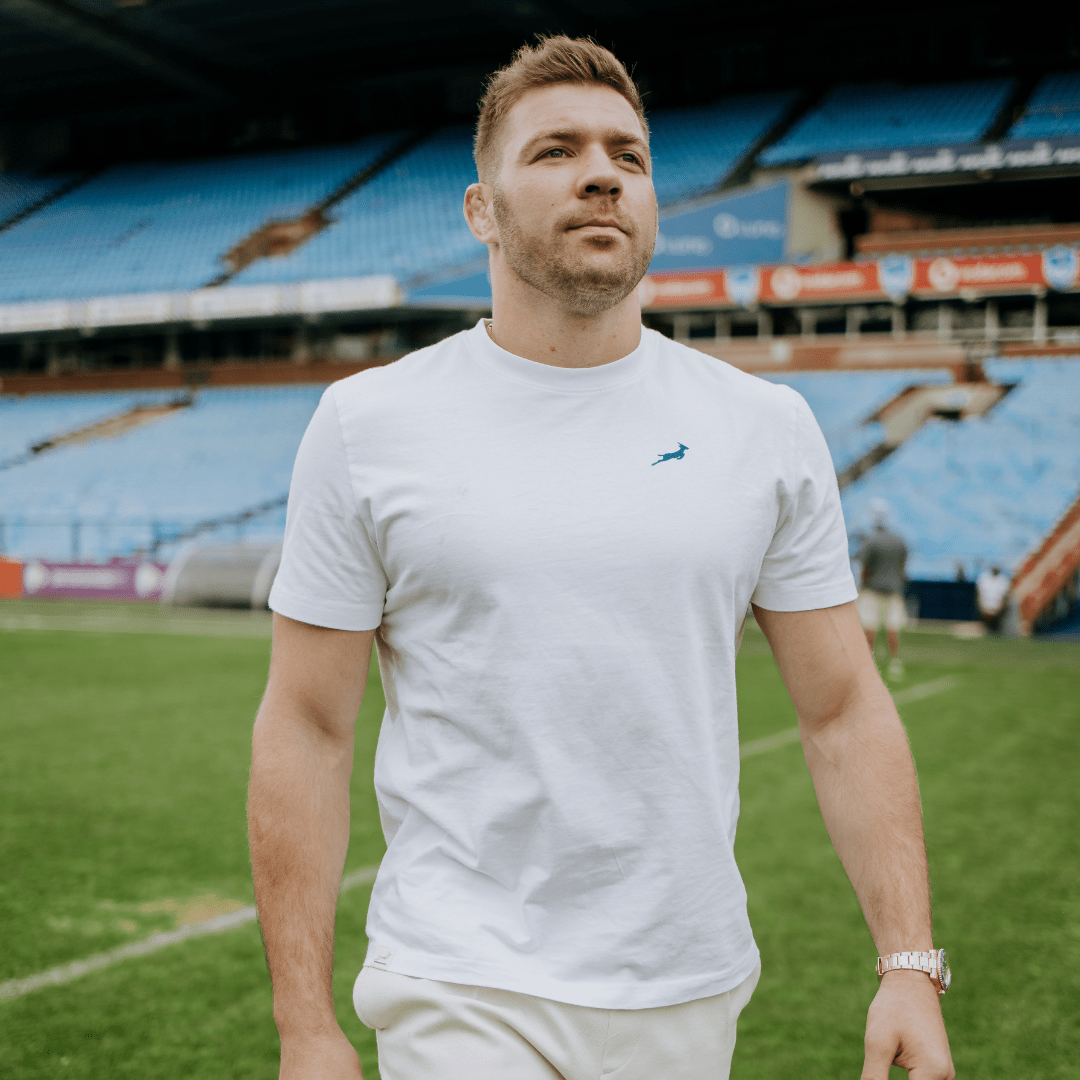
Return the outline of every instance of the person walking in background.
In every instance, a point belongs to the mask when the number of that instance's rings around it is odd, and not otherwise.
[[[904,593],[907,546],[901,537],[887,528],[890,507],[884,500],[874,499],[871,506],[875,529],[864,542],[857,557],[862,567],[861,589],[858,602],[859,612],[870,649],[873,655],[878,628],[884,621],[890,658],[888,669],[889,676],[896,679],[903,675],[903,663],[899,655],[899,632],[906,620]]]
[[[1006,601],[1011,585],[1010,579],[1002,573],[998,566],[993,566],[988,570],[984,570],[977,579],[976,584],[977,601],[980,617],[989,632],[999,634],[1006,607]]]

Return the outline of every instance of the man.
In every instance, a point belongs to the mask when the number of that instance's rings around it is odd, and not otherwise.
[[[877,631],[884,620],[890,660],[888,671],[891,678],[901,677],[904,671],[903,664],[899,656],[899,631],[906,622],[904,595],[907,548],[901,537],[888,529],[889,507],[884,500],[874,499],[871,506],[875,528],[863,544],[857,557],[862,567],[862,588],[859,595],[858,608],[872,657],[874,653]]]
[[[477,129],[478,181],[465,194],[466,219],[490,253],[494,318],[437,345],[329,388],[296,459],[282,566],[274,587],[275,631],[269,685],[255,725],[249,816],[256,892],[274,990],[283,1080],[359,1078],[358,1057],[336,1023],[331,992],[335,901],[348,841],[352,736],[374,638],[387,699],[374,776],[388,845],[368,912],[369,951],[353,992],[358,1015],[376,1031],[384,1080],[571,1080],[617,1073],[621,1080],[713,1080],[727,1076],[738,1018],[760,970],[732,849],[739,803],[734,661],[743,616],[751,599],[799,712],[805,751],[828,826],[888,967],[869,1012],[864,1077],[884,1080],[894,1060],[922,1080],[954,1076],[934,980],[897,954],[933,950],[927,872],[914,767],[894,708],[862,643],[834,472],[821,434],[801,397],[642,329],[637,291],[658,232],[646,124],[638,94],[621,63],[594,43],[554,37],[520,53],[488,86]]]
[[[981,619],[990,633],[999,633],[1006,608],[1006,600],[1010,587],[1010,579],[1000,571],[1000,567],[995,565],[981,573],[976,581],[977,603]]]

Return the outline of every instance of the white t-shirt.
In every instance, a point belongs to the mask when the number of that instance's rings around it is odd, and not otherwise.
[[[369,906],[367,963],[410,976],[512,990],[567,1003],[617,1009],[663,1006],[726,992],[751,973],[758,959],[733,848],[738,812],[739,757],[735,683],[736,639],[750,600],[772,611],[836,606],[856,598],[833,465],[815,420],[801,397],[645,329],[637,350],[616,362],[583,370],[554,367],[519,358],[494,345],[482,324],[383,368],[362,372],[328,388],[304,438],[294,470],[283,557],[270,602],[274,611],[303,622],[349,630],[375,629],[387,706],[374,768],[387,848]]]
[[[1011,584],[1010,579],[1004,574],[994,575],[989,571],[983,571],[977,579],[976,584],[978,602],[980,609],[990,615],[995,615],[1000,611]]]

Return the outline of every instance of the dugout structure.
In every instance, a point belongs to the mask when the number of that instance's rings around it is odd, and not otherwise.
[[[248,608],[255,610],[267,609],[270,591],[281,559],[282,544],[278,541],[252,541],[228,545],[191,545],[181,551],[170,565],[163,585],[161,603],[167,605]]]

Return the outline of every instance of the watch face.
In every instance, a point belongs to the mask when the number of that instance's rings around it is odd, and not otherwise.
[[[938,976],[940,985],[943,992],[948,990],[951,982],[951,970],[949,966],[945,949],[942,949],[938,951]]]

